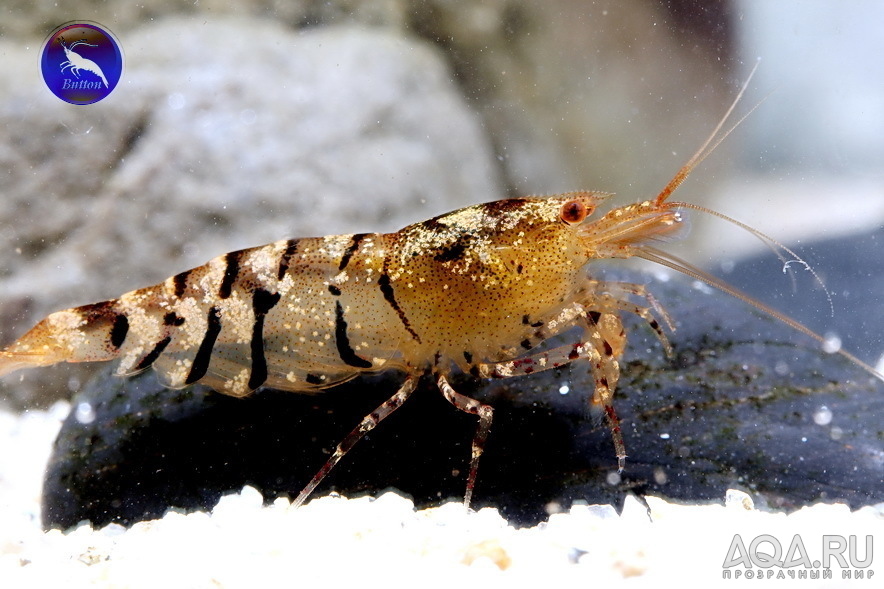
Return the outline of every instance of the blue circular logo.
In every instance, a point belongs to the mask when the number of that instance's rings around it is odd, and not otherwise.
[[[48,88],[59,98],[71,104],[80,105],[92,104],[105,98],[113,91],[120,79],[123,67],[123,55],[118,41],[109,30],[96,23],[78,21],[64,24],[55,29],[47,38],[41,50],[40,62],[43,78]]]

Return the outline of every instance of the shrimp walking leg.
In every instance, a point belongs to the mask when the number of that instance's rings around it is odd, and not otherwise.
[[[596,316],[600,313],[607,313],[612,314],[617,311],[627,312],[642,318],[654,332],[656,336],[661,343],[667,355],[672,355],[672,348],[656,317],[660,316],[670,331],[675,331],[674,325],[668,313],[657,301],[644,285],[632,283],[593,282],[593,294],[582,303],[596,311]],[[648,306],[637,305],[625,299],[625,295],[633,295],[648,302]]]
[[[351,448],[369,432],[374,429],[377,425],[402,405],[416,388],[417,376],[409,375],[396,393],[371,413],[365,416],[357,427],[352,430],[337,446],[334,452],[327,461],[300,493],[292,503],[294,507],[301,506],[319,484]]]
[[[481,377],[490,378],[507,378],[512,376],[523,375],[564,366],[580,358],[589,360],[595,383],[595,389],[591,398],[591,406],[601,408],[610,431],[618,460],[618,468],[622,470],[625,463],[626,453],[618,418],[613,406],[613,395],[620,377],[620,368],[618,359],[622,354],[625,344],[625,336],[619,319],[616,315],[608,314],[590,313],[586,319],[586,337],[584,341],[561,346],[522,358],[501,363],[478,364],[474,372]]]
[[[450,385],[444,375],[439,375],[437,381],[437,385],[447,400],[459,410],[478,416],[479,420],[476,433],[472,443],[470,468],[464,500],[464,506],[469,508],[476,481],[478,466],[491,425],[493,417],[493,407],[456,392]]]

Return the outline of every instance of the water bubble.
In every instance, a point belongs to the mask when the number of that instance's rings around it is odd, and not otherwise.
[[[654,470],[653,474],[654,480],[656,484],[661,485],[668,483],[668,476],[663,468],[658,467]]]
[[[615,471],[612,471],[607,474],[606,481],[609,485],[614,486],[618,485],[621,481],[621,477],[619,473]]]
[[[544,506],[545,511],[547,515],[551,515],[561,513],[565,510],[560,503],[555,501],[551,501]]]
[[[90,403],[86,402],[81,402],[77,404],[74,414],[76,420],[82,424],[87,424],[91,423],[95,420],[96,416],[94,409]]]
[[[840,337],[836,334],[832,332],[827,332],[824,337],[823,350],[828,353],[837,353],[841,349],[842,341]]]
[[[827,406],[822,406],[814,412],[813,417],[814,422],[818,425],[822,426],[827,425],[831,423],[833,417],[833,413]]]
[[[654,268],[653,274],[655,279],[660,282],[666,283],[670,281],[673,275],[667,270],[658,268]]]
[[[710,286],[705,283],[701,281],[697,280],[697,281],[692,282],[692,288],[704,294],[712,294],[714,291]]]

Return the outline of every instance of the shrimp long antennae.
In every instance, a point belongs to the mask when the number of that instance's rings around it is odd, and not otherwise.
[[[709,137],[660,192],[653,202],[662,209],[683,208],[695,210],[718,217],[753,234],[770,247],[787,268],[789,262],[781,252],[785,252],[807,269],[824,291],[830,307],[830,311],[834,316],[834,305],[831,295],[822,280],[809,264],[788,247],[757,229],[719,212],[702,206],[683,202],[665,202],[668,197],[682,184],[692,171],[714,151],[767,97],[758,102],[722,134],[722,129],[744,94],[759,65],[760,59],[752,69],[732,103]],[[798,331],[825,345],[826,339],[797,321],[678,257],[649,245],[645,244],[633,248],[633,255],[675,270],[720,290],[754,307]],[[884,381],[884,374],[845,350],[839,348],[838,353],[873,376]]]
[[[770,307],[762,302],[676,256],[649,245],[642,245],[634,249],[634,255],[645,260],[670,268],[697,280],[701,281],[750,305],[824,345],[828,342],[825,338],[785,314]],[[880,380],[884,381],[884,375],[871,366],[845,350],[840,349],[836,352]]]
[[[830,308],[830,313],[834,317],[834,303],[830,293],[821,277],[817,273],[808,263],[789,247],[768,235],[738,220],[717,211],[695,204],[683,202],[671,202],[664,205],[668,208],[684,208],[699,211],[722,219],[752,234],[769,247],[784,265],[784,271],[791,261],[786,259],[782,252],[786,252],[792,258],[791,262],[796,262],[804,266],[812,275],[825,294]]]
[[[734,100],[709,137],[694,154],[682,167],[661,191],[654,200],[655,204],[660,205],[679,187],[696,167],[703,161],[759,106],[763,103],[766,97],[760,101],[750,109],[725,132],[719,136],[718,135],[746,91],[759,65],[760,60],[755,64]]]

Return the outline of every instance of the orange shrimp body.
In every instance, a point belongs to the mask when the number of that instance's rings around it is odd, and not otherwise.
[[[636,240],[673,229],[678,215],[667,211],[648,217],[645,205],[620,208],[593,222],[592,213],[605,194],[581,192],[547,197],[504,200],[469,207],[386,234],[361,234],[287,240],[227,254],[158,284],[124,294],[120,298],[53,313],[0,354],[0,371],[4,374],[22,367],[122,358],[117,372],[130,375],[153,365],[167,386],[179,387],[199,381],[240,397],[265,384],[279,389],[310,392],[347,380],[362,372],[391,368],[448,370],[448,364],[472,371],[483,363],[514,360],[536,344],[575,325],[591,311],[612,312],[611,303],[594,306],[601,284],[588,280],[584,267],[592,258],[629,256]],[[637,218],[643,227],[640,233],[623,229]],[[648,218],[660,227],[649,231]]]

